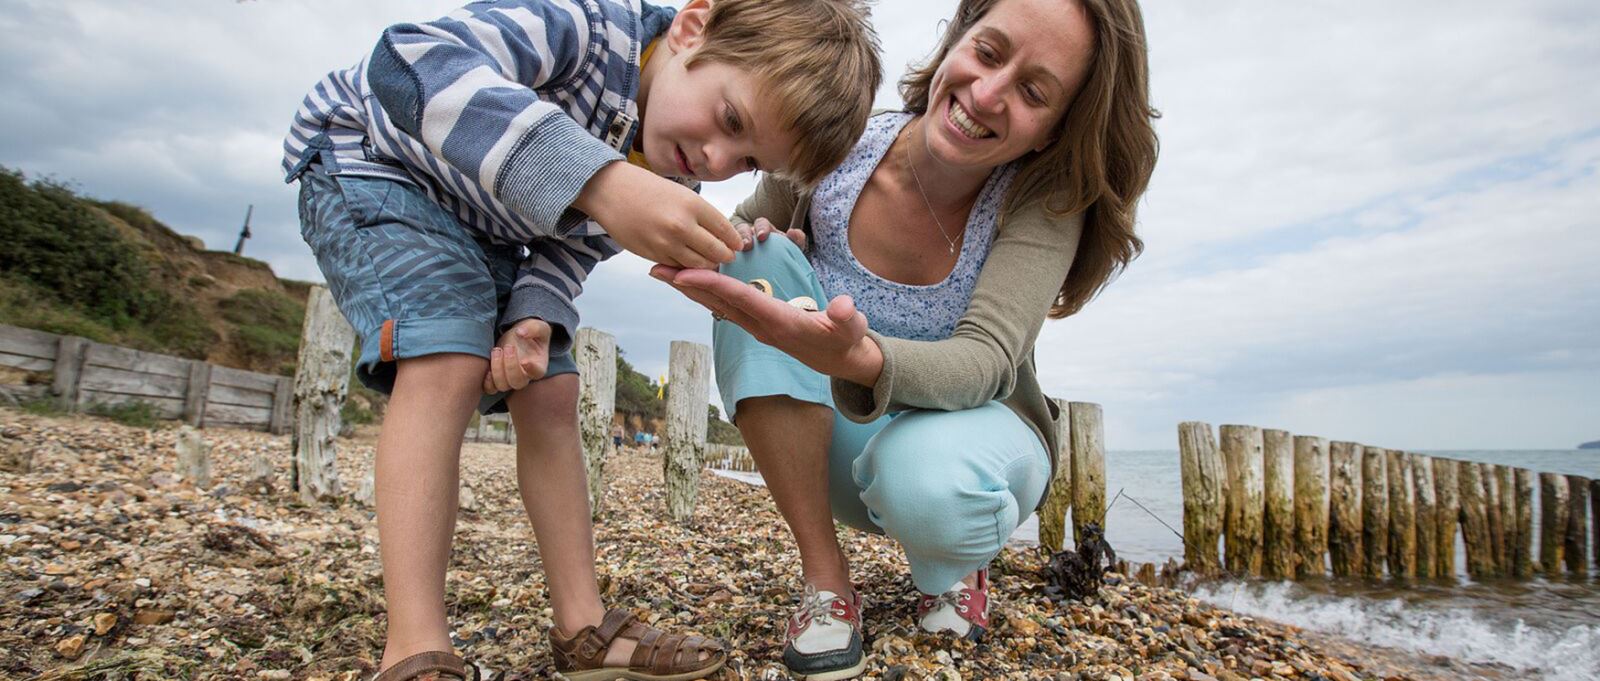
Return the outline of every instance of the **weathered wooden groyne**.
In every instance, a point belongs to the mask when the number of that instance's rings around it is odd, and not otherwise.
[[[1474,578],[1588,575],[1592,559],[1600,565],[1600,523],[1590,522],[1591,511],[1600,519],[1600,480],[1489,463],[1465,461],[1244,425],[1221,425],[1215,435],[1207,422],[1184,422],[1177,427],[1183,491],[1185,562],[1195,572],[1284,579],[1324,575],[1406,579],[1456,576],[1458,531],[1465,548],[1465,571]]]

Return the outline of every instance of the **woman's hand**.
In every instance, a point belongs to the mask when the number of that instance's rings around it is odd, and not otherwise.
[[[669,284],[699,304],[743,328],[759,341],[783,351],[817,372],[870,387],[875,385],[883,367],[882,351],[867,335],[867,319],[855,309],[853,302],[848,296],[839,296],[830,301],[825,311],[815,312],[803,310],[776,299],[743,282],[715,271],[705,270],[687,270],[658,265],[651,269],[652,276]]]

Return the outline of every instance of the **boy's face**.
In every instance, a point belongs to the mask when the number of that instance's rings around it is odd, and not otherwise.
[[[685,63],[702,42],[700,14],[705,8],[702,2],[690,2],[679,15],[666,35],[666,50],[658,49],[652,60],[666,60],[657,68],[652,68],[642,131],[642,150],[653,172],[664,176],[693,178],[702,181],[720,181],[751,170],[769,172],[785,170],[796,139],[791,132],[781,128],[775,102],[765,96],[760,78],[744,70],[722,63],[702,60],[689,68]]]

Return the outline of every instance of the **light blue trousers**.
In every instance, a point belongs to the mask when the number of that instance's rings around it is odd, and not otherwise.
[[[1015,413],[997,401],[959,411],[913,410],[889,415],[868,424],[854,423],[835,412],[828,462],[828,497],[835,519],[859,530],[885,534],[901,543],[911,568],[913,582],[920,592],[935,594],[945,591],[964,576],[988,564],[1022,520],[1036,508],[1048,482],[1050,465],[1041,441]],[[741,399],[779,395],[833,407],[829,379],[770,346],[764,345],[732,322],[718,321],[713,328],[716,377],[723,404],[734,419]],[[781,235],[775,235],[721,268],[721,272],[744,281],[763,279],[780,301],[808,295],[824,307],[828,299],[802,252]]]

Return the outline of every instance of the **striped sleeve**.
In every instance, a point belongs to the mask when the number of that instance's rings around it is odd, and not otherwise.
[[[580,293],[585,279],[598,263],[618,253],[620,249],[609,237],[592,236],[581,238],[539,240],[529,245],[529,256],[520,267],[501,324],[502,333],[521,320],[537,316],[552,326],[550,354],[558,354],[569,350],[580,320],[574,302]]]
[[[545,236],[560,236],[582,221],[562,218],[586,182],[605,165],[622,157],[590,133],[556,104],[541,98],[535,88],[556,88],[593,67],[605,39],[594,35],[601,17],[589,15],[583,4],[572,0],[501,0],[475,3],[432,23],[395,25],[386,30],[368,61],[368,85],[395,127],[423,143],[430,152],[533,224]]]

